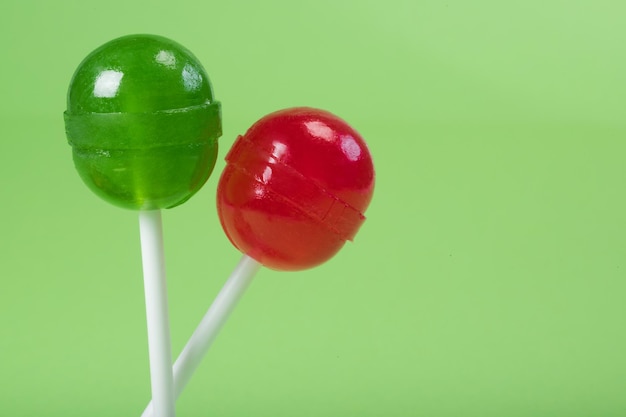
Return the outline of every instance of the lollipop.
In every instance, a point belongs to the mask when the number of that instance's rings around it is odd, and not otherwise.
[[[336,254],[347,240],[352,240],[365,218],[363,214],[371,199],[374,185],[374,170],[367,146],[359,134],[341,119],[325,111],[308,108],[292,108],[268,115],[252,126],[245,135],[239,137],[226,158],[228,164],[220,180],[217,199],[218,210],[222,226],[231,242],[241,251],[267,267],[278,270],[298,270],[313,267],[326,261]]]
[[[369,150],[360,135],[343,120],[326,111],[309,108],[291,108],[267,115],[252,126],[245,135],[238,138],[226,157],[227,165],[221,176],[217,193],[217,207],[222,226],[230,241],[245,255],[207,312],[174,365],[175,396],[180,394],[228,316],[248,286],[261,265],[278,270],[300,270],[313,267],[327,261],[338,252],[347,240],[352,240],[365,219],[363,214],[371,199],[374,187],[374,170]],[[151,410],[149,405],[143,416],[149,416]]]
[[[212,172],[217,154],[217,139],[221,134],[220,104],[214,101],[212,89],[206,71],[192,53],[174,41],[154,35],[133,35],[116,39],[99,47],[84,59],[74,74],[69,88],[65,116],[66,134],[72,149],[75,166],[85,184],[96,194],[112,204],[125,208],[139,210],[147,315],[152,394],[155,401],[155,416],[174,416],[170,344],[160,209],[173,207],[184,202],[200,189]]]
[[[217,139],[221,134],[220,105],[214,101],[209,78],[198,60],[184,47],[166,38],[149,35],[134,35],[116,39],[95,50],[80,64],[73,77],[69,90],[65,118],[68,141],[72,147],[75,166],[86,185],[96,194],[113,204],[130,209],[149,210],[174,207],[184,202],[200,189],[211,174],[217,155]]]

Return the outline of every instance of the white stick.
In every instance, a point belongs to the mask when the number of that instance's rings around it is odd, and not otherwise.
[[[204,316],[174,364],[174,391],[175,399],[179,396],[211,346],[221,328],[251,282],[254,276],[261,266],[258,262],[248,256],[244,255]],[[144,411],[141,417],[158,417],[152,412],[155,405],[151,401]]]
[[[152,398],[154,402],[154,417],[175,417],[175,403],[173,383],[171,343],[169,327],[167,293],[165,270],[161,214],[160,210],[139,211],[140,229],[147,324]]]

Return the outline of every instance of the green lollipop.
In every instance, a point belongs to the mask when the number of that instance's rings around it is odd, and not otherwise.
[[[174,207],[184,202],[200,189],[212,172],[217,157],[217,139],[221,134],[220,104],[214,100],[209,79],[203,67],[190,51],[166,38],[149,35],[133,35],[116,39],[101,46],[84,59],[73,76],[67,96],[67,110],[64,114],[67,138],[72,147],[75,166],[86,185],[95,193],[112,204],[139,211],[150,364],[151,385],[155,417],[174,417],[175,411],[168,312],[160,209]]]
[[[220,104],[214,100],[209,78],[199,61],[186,48],[166,38],[150,35],[131,35],[108,42],[91,53],[79,66],[74,75],[69,88],[65,116],[67,138],[72,147],[75,166],[86,185],[95,193],[110,203],[126,208],[146,210],[174,207],[184,202],[200,189],[212,172],[217,156],[217,139],[221,134]]]

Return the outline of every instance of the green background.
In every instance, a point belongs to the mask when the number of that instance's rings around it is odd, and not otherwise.
[[[164,213],[173,351],[176,356],[240,256],[221,232],[213,200],[226,149],[258,118],[280,108],[305,105],[328,109],[350,122],[368,141],[377,166],[377,190],[358,238],[324,266],[295,274],[262,270],[178,402],[178,416],[457,416],[626,416],[625,256],[626,244],[626,57],[626,3],[620,0],[435,1],[431,0],[213,2],[209,1],[135,2],[24,2],[3,0],[0,16],[2,100],[0,106],[0,178],[3,201],[0,220],[0,416],[139,416],[150,395],[137,214],[110,206],[89,193],[74,170],[61,119],[72,71],[89,52],[106,41],[129,33],[155,33],[185,44],[204,64],[223,107],[224,128],[218,165],[205,187],[186,204]]]

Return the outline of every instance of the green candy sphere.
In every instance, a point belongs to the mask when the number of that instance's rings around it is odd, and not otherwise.
[[[75,166],[86,185],[96,194],[112,204],[129,209],[146,210],[174,207],[184,202],[199,190],[210,176],[217,157],[217,140],[221,133],[220,102],[214,101],[211,84],[205,70],[195,56],[180,44],[166,38],[152,35],[132,35],[113,40],[96,49],[81,62],[71,81],[67,98],[67,110],[64,114],[67,139],[72,148]]]

